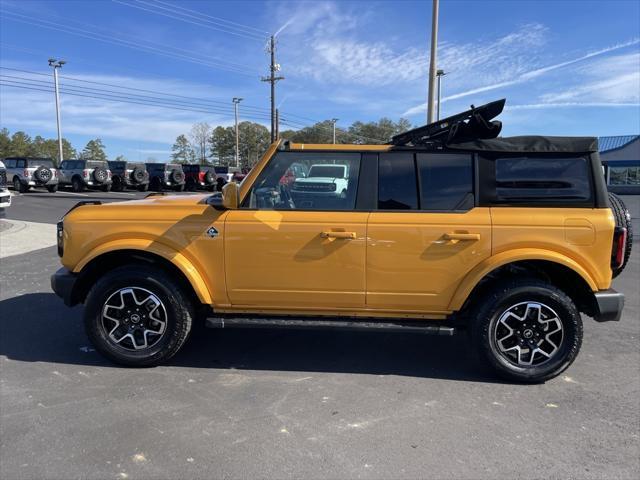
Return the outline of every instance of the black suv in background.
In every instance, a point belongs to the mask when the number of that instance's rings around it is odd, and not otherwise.
[[[184,164],[182,167],[185,174],[186,190],[191,191],[195,191],[200,188],[209,190],[210,191],[214,191],[216,187],[216,182],[217,176],[213,166],[208,166],[196,164]]]
[[[150,163],[145,163],[149,176],[149,189],[156,191],[161,191],[165,189],[169,189],[177,191],[184,191],[185,187],[185,174],[180,164]]]
[[[110,190],[112,184],[111,173],[107,161],[99,160],[82,160],[75,159],[71,160],[65,160],[61,163],[59,172],[60,176],[60,186],[71,186],[74,192],[80,192],[88,188],[99,189],[106,192]]]
[[[112,174],[112,191],[121,191],[127,188],[136,189],[142,192],[147,191],[149,186],[149,175],[144,163],[134,163],[123,161],[108,161],[109,168]]]

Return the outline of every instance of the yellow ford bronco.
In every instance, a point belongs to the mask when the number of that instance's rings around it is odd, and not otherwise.
[[[541,137],[498,137],[500,123],[493,119],[502,109],[503,99],[397,136],[387,145],[342,145],[274,143],[241,184],[228,183],[222,193],[182,196],[153,194],[142,200],[105,204],[79,203],[58,224],[58,250],[64,267],[52,276],[52,288],[69,306],[84,303],[86,332],[97,350],[116,363],[129,366],[152,366],[168,360],[183,346],[196,320],[210,327],[270,327],[371,329],[449,335],[459,330],[469,332],[475,349],[499,374],[516,381],[540,382],[558,375],[576,359],[583,338],[582,312],[598,321],[620,320],[624,297],[611,288],[612,277],[621,271],[630,253],[630,218],[619,200],[607,194],[595,138]]]

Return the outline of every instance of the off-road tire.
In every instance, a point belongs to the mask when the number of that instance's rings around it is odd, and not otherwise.
[[[182,185],[178,185],[174,187],[174,190],[177,192],[181,192],[185,191],[185,186],[183,183]]]
[[[86,300],[84,319],[86,333],[97,351],[115,363],[129,367],[149,367],[159,365],[174,356],[185,342],[191,329],[194,316],[194,306],[186,293],[172,278],[160,269],[141,265],[130,265],[117,268],[109,272],[99,279],[91,289]],[[142,350],[131,351],[120,347],[110,340],[102,322],[102,310],[106,301],[114,292],[127,287],[144,288],[158,297],[164,305],[167,313],[167,326],[164,334],[156,344]]]
[[[56,193],[58,190],[58,184],[54,184],[56,185],[47,185],[46,188],[49,193]]]
[[[85,185],[83,180],[76,176],[72,178],[72,180],[71,184],[73,192],[79,193],[85,190]]]
[[[19,178],[16,175],[13,180],[13,184],[14,190],[20,193],[25,193],[28,191],[29,187],[28,185],[21,182]]]
[[[471,317],[471,340],[477,357],[482,359],[500,376],[510,381],[526,383],[540,383],[555,377],[568,368],[575,359],[581,347],[583,335],[582,319],[573,301],[562,291],[549,283],[535,279],[526,279],[501,281],[487,288],[469,313]],[[512,306],[524,302],[539,302],[553,309],[557,314],[563,328],[563,337],[558,350],[550,359],[540,365],[528,366],[519,366],[509,360],[499,352],[495,336],[496,324],[502,315]]]
[[[626,228],[627,234],[627,238],[623,261],[622,265],[618,268],[612,269],[612,277],[614,278],[621,274],[628,262],[631,254],[633,239],[632,220],[630,212],[621,198],[616,194],[609,192],[609,201],[615,219],[616,227],[622,227]]]
[[[149,187],[149,184],[142,184],[144,185],[140,185],[137,187],[138,191],[143,192],[144,192],[148,191]]]
[[[52,171],[48,168],[40,166],[34,171],[33,175],[34,177],[38,182],[45,183],[49,182],[53,177],[53,175]]]
[[[108,179],[108,173],[106,169],[102,167],[96,167],[93,171],[92,175],[94,179],[95,183],[102,184],[104,184]]]
[[[112,187],[112,184],[104,184],[106,185],[102,185],[100,188],[103,192],[107,192],[111,191]]]

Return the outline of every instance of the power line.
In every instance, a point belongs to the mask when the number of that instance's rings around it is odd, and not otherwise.
[[[153,53],[159,55],[213,68],[218,68],[242,75],[254,77],[254,74],[240,68],[229,63],[224,63],[216,61],[205,61],[192,56],[176,53],[164,51],[158,48],[113,37],[109,37],[95,32],[91,32],[82,29],[40,19],[36,19],[4,10],[2,14],[6,19],[18,22],[82,37],[89,39],[126,47],[148,53]],[[6,17],[7,14],[22,17],[29,19]],[[168,47],[178,51],[179,49],[172,47]],[[34,20],[38,23],[28,20]]]
[[[165,104],[147,101],[139,101],[130,97],[119,97],[114,95],[104,94],[88,94],[92,92],[76,93],[80,90],[74,90],[70,91],[68,87],[64,87],[60,90],[67,95],[102,100],[110,101],[118,103],[124,103],[163,108],[173,110],[202,113],[226,115],[230,113],[226,111],[223,112],[214,110],[210,108],[185,107]],[[54,89],[41,85],[37,84],[20,82],[12,80],[8,80],[0,79],[0,86],[52,93]],[[259,114],[247,113],[245,116],[249,118],[260,119],[265,119],[266,117],[261,118]]]
[[[214,22],[203,20],[193,15],[183,13],[173,9],[164,7],[160,5],[151,4],[140,0],[136,0],[137,2],[153,8],[145,8],[141,6],[124,2],[120,0],[111,0],[115,3],[118,3],[129,7],[167,17],[176,20],[210,29],[253,40],[262,41],[265,39],[266,35],[261,35],[247,31],[235,31],[229,29],[234,27],[226,26],[223,28],[219,26],[214,26],[209,24]],[[181,18],[180,15],[195,18],[199,21],[190,20],[186,18]],[[156,10],[159,9],[167,11],[173,14],[172,15]]]
[[[259,33],[269,34],[269,32],[258,29],[253,27],[217,17],[198,11],[190,9],[180,6],[174,4],[170,4],[166,2],[159,0],[155,0],[155,4],[156,3],[167,5],[172,5],[174,8],[193,13],[202,16],[223,22],[231,24],[248,29],[253,30]]]
[[[111,83],[101,82],[82,79],[70,76],[62,76],[61,74],[60,78],[76,82],[92,84],[117,88],[123,90],[127,90],[154,94],[178,98],[200,103],[209,103],[223,106],[229,108],[228,102],[217,101],[200,97],[193,97],[176,94],[171,94],[153,90],[122,86]],[[46,74],[39,72],[0,66],[0,69],[42,76],[47,76]],[[258,112],[267,114],[269,109],[261,107],[247,105],[246,108]],[[122,92],[110,91],[113,93],[124,93]],[[24,77],[15,77],[24,79]],[[85,89],[89,87],[81,87]]]

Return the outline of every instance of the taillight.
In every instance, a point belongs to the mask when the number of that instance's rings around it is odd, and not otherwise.
[[[615,269],[622,267],[624,260],[626,246],[627,236],[627,229],[623,227],[616,227],[614,231],[611,265]]]
[[[30,173],[29,175],[29,170],[26,168],[25,168],[23,173],[24,175],[24,177],[29,177]]]
[[[64,247],[64,242],[63,221],[59,221],[61,222],[58,222],[56,227],[57,231],[56,238],[57,236],[57,250],[59,257],[63,257]]]
[[[86,179],[87,178],[91,175],[90,174],[88,169],[84,169],[83,171],[83,175]]]

